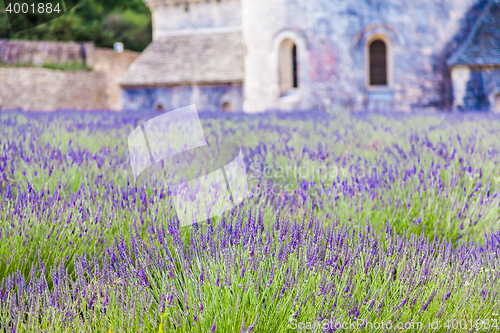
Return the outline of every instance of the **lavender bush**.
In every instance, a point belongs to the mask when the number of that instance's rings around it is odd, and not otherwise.
[[[239,142],[245,155],[251,191],[249,199],[223,216],[188,228],[180,228],[167,190],[155,182],[137,187],[131,174],[127,153],[127,134],[152,114],[62,112],[53,114],[1,113],[0,144],[0,185],[2,208],[0,223],[0,329],[9,332],[115,332],[119,331],[146,332],[292,332],[297,330],[362,332],[399,331],[402,327],[409,331],[500,330],[498,255],[500,251],[498,154],[500,134],[500,121],[491,116],[471,117],[321,114],[313,113],[256,116],[203,114],[202,121],[209,142]]]

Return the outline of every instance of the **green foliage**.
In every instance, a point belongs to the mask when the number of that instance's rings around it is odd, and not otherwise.
[[[123,42],[127,50],[142,51],[151,41],[152,36],[150,11],[141,0],[130,0],[98,1],[92,0],[82,1],[70,12],[54,20],[31,29],[16,33],[11,32],[10,26],[3,2],[0,0],[0,38],[32,40],[77,41],[93,41],[98,47],[112,47],[115,42]]]
[[[27,63],[15,63],[13,64],[0,62],[0,69],[1,67],[6,68],[17,68],[30,67],[34,67],[31,64]]]
[[[87,66],[87,64],[81,62],[63,63],[54,63],[46,62],[48,63],[44,63],[42,67],[44,68],[58,70],[85,70],[89,71],[93,69]]]

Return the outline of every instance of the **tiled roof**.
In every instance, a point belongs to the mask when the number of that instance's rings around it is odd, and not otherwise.
[[[141,55],[129,68],[124,78],[121,82],[122,86],[158,86],[183,85],[196,83],[201,84],[232,83],[243,82],[244,76],[244,54],[241,31],[176,35],[170,36],[164,40],[153,41]]]
[[[448,59],[448,65],[500,65],[500,1],[494,0],[485,8],[485,11],[476,24],[462,46]]]

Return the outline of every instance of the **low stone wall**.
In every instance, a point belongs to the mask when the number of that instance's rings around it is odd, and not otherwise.
[[[128,68],[141,53],[126,51],[118,53],[111,49],[95,48],[92,43],[39,42],[10,41],[0,40],[0,63],[18,64],[39,66],[47,62],[56,63],[65,63],[79,61],[84,61],[93,71],[66,71],[27,67],[15,68],[0,68],[0,109],[19,109],[41,111],[52,111],[65,108],[92,110],[100,109],[117,110],[122,110],[121,89],[119,83]]]
[[[243,111],[243,86],[240,84],[230,84],[226,85],[201,85],[170,87],[153,87],[131,88],[123,88],[124,109],[129,110],[171,110],[192,104],[196,104],[198,111],[217,111],[221,110],[230,111]]]
[[[102,72],[76,71],[64,71],[39,68],[0,68],[0,109],[16,109],[20,108],[25,110],[44,111],[49,111],[68,108],[92,110],[103,109],[108,109],[108,97],[106,94],[106,74]]]

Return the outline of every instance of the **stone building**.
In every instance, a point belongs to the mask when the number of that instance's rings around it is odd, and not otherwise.
[[[500,68],[500,0],[144,0],[153,13],[153,42],[131,66],[122,82],[123,106],[128,109],[172,109],[195,103],[200,110],[241,110],[252,112],[280,109],[285,110],[310,109],[338,105],[353,110],[412,111],[422,109],[499,109],[500,83],[498,72]]]
[[[491,110],[496,112],[500,112],[500,2],[496,1],[489,4],[480,17],[475,23],[471,31],[462,45],[452,56],[448,61],[451,70],[454,93],[454,100],[455,108],[467,110]]]

